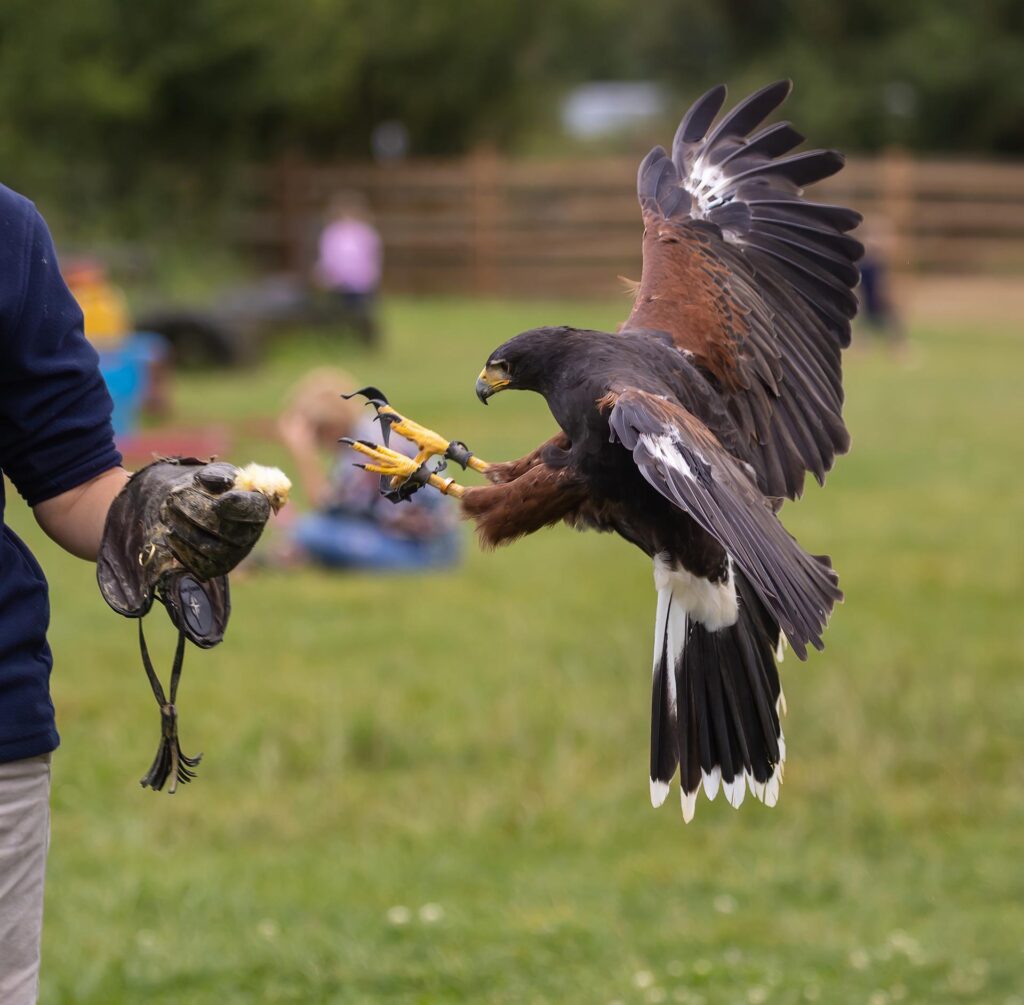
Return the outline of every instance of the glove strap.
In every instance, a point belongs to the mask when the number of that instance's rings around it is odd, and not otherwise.
[[[178,782],[187,783],[195,777],[195,769],[203,756],[189,757],[182,752],[178,738],[177,723],[176,697],[183,664],[186,636],[180,629],[170,679],[170,700],[168,700],[151,660],[146,642],[141,618],[139,618],[139,643],[142,662],[161,713],[161,738],[157,753],[147,774],[141,781],[141,785],[159,792],[170,777],[169,794],[175,794]]]

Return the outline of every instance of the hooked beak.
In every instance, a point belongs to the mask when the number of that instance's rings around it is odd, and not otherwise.
[[[510,384],[510,380],[506,374],[499,370],[489,367],[485,367],[478,376],[475,387],[478,399],[485,405],[490,397]]]

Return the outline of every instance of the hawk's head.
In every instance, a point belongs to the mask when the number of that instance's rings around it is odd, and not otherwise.
[[[493,394],[506,389],[530,390],[543,394],[549,389],[553,377],[558,371],[558,364],[576,330],[565,327],[546,327],[528,330],[514,337],[493,351],[476,381],[476,394],[484,405]]]

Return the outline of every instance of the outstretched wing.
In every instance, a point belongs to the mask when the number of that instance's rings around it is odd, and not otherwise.
[[[698,419],[681,406],[662,397],[631,387],[610,395],[607,401],[614,401],[608,420],[613,437],[629,450],[643,477],[661,494],[692,517],[698,525],[722,544],[732,560],[746,575],[802,660],[808,643],[822,649],[821,634],[834,603],[842,598],[837,577],[826,557],[808,555],[788,533],[746,470]]]
[[[779,81],[748,97],[711,128],[725,98],[724,85],[710,90],[687,112],[676,133],[671,155],[658,146],[641,162],[637,188],[645,225],[642,277],[632,312],[621,330],[666,331],[676,346],[716,379],[735,422],[750,442],[750,454],[762,491],[771,496],[798,497],[808,470],[822,483],[837,454],[847,451],[850,440],[842,420],[841,349],[849,345],[862,245],[847,234],[862,219],[853,210],[806,201],[802,187],[836,173],[844,163],[839,153],[821,150],[790,154],[804,139],[787,122],[757,128],[789,95],[790,81]]]

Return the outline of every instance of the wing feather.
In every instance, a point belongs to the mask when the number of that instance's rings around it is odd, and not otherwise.
[[[730,138],[746,136],[760,124],[786,100],[792,88],[792,82],[787,79],[771,83],[744,99],[725,115],[707,137],[707,146],[712,147],[719,141]],[[723,87],[723,103],[725,96]]]
[[[718,85],[708,91],[692,105],[681,121],[674,138],[672,157],[676,167],[683,171],[689,155],[694,145],[704,138],[709,127],[714,120],[724,103],[727,91],[724,85]]]
[[[733,150],[720,157],[716,157],[710,162],[722,167],[732,163],[734,170],[742,169],[742,165],[733,163],[740,157],[744,157],[744,164],[753,162],[756,158],[765,157],[775,158],[787,153],[804,142],[805,137],[794,129],[788,122],[781,122],[766,128],[753,135],[744,143],[736,143]]]
[[[645,223],[643,273],[632,312],[621,331],[667,332],[676,346],[711,377],[727,400],[727,409],[750,445],[759,488],[769,496],[796,498],[809,471],[820,481],[850,441],[842,421],[841,350],[849,344],[862,244],[848,234],[861,220],[852,209],[804,199],[803,187],[837,172],[843,165],[842,156],[828,149],[791,153],[804,138],[787,122],[762,126],[790,93],[790,81],[778,81],[749,96],[714,123],[726,97],[724,87],[714,88],[697,101],[679,125],[670,155],[658,146],[642,162],[638,175],[638,193]]]
[[[660,493],[693,518],[702,529],[719,541],[749,580],[801,659],[805,657],[808,644],[822,648],[821,635],[834,603],[843,597],[828,559],[808,555],[786,531],[767,500],[741,465],[697,418],[681,406],[662,397],[632,387],[616,391],[608,422],[613,439],[629,449],[642,476]]]

